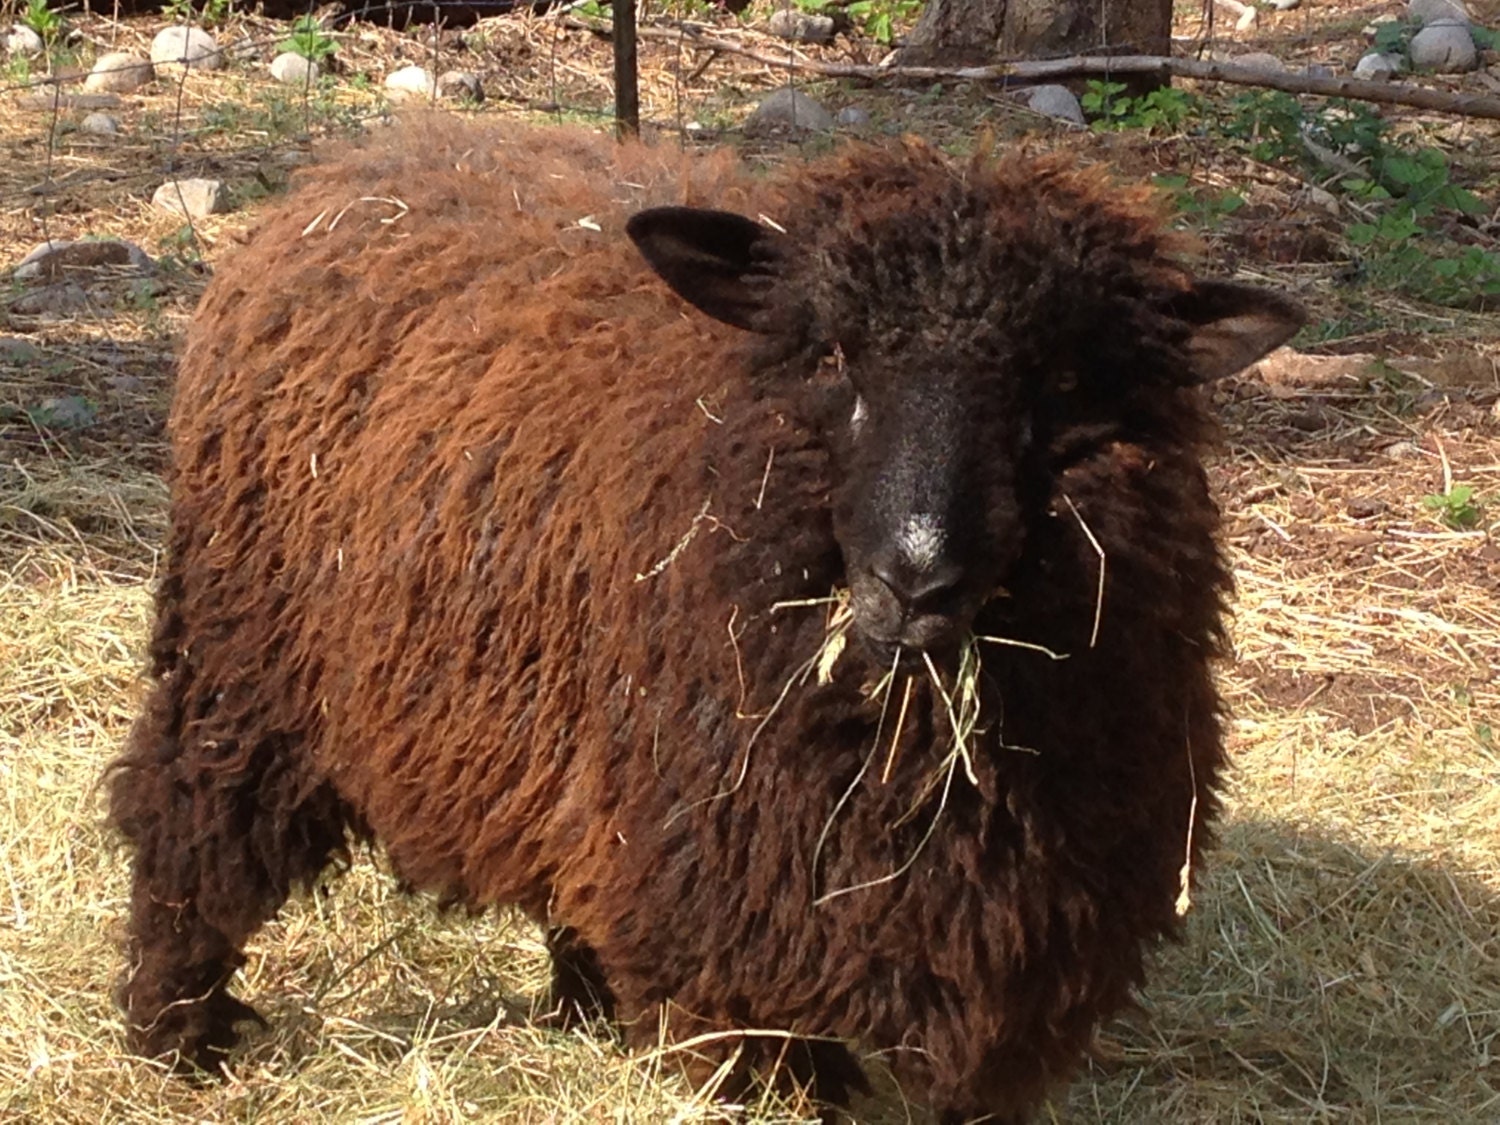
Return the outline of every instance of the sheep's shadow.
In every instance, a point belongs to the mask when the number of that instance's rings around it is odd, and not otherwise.
[[[1416,854],[1382,851],[1279,820],[1230,819],[1203,871],[1182,941],[1154,957],[1139,1008],[1103,1026],[1090,1061],[1069,1088],[1058,1091],[1038,1120],[1067,1123],[1283,1122],[1393,1120],[1481,1121],[1500,1094],[1500,997],[1500,888]],[[577,1083],[579,1029],[548,1018],[544,999],[518,992],[503,951],[468,980],[443,982],[453,1000],[439,1010],[385,989],[368,1006],[346,991],[335,1021],[380,1031],[364,1047],[393,1066],[420,1041],[436,1065],[470,1066],[486,1076],[516,1065],[570,1074]],[[311,1008],[262,995],[275,1031],[278,1070],[312,1070],[326,1050],[327,1023]],[[902,1099],[877,1059],[868,1060],[878,1095],[854,1106],[853,1120],[869,1125],[928,1120]],[[601,1089],[630,1065],[601,1022],[585,1065],[598,1068]],[[403,974],[429,975],[416,949]],[[269,1044],[257,1033],[248,1048],[259,1055]],[[644,1072],[662,1060],[634,1060]]]
[[[1182,944],[1164,951],[1154,964],[1138,1010],[1105,1027],[1087,1070],[1057,1104],[1055,1120],[1069,1122],[1286,1122],[1432,1119],[1451,1122],[1491,1120],[1500,1093],[1500,889],[1421,855],[1377,850],[1285,822],[1248,820],[1228,822],[1203,874]]]

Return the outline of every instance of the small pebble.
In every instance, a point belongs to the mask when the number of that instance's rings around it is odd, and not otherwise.
[[[417,65],[408,65],[389,74],[384,81],[385,88],[394,95],[401,97],[419,96],[430,97],[434,92],[435,86],[433,76],[424,68]]]
[[[319,75],[318,63],[294,52],[284,52],[273,58],[269,69],[273,78],[285,84],[303,86],[316,82]]]
[[[783,87],[771,93],[761,102],[746,120],[744,128],[747,135],[762,135],[788,129],[821,132],[832,131],[835,127],[835,119],[823,106],[807,95],[791,87]]]
[[[158,187],[153,195],[152,204],[161,210],[195,219],[202,219],[223,209],[225,202],[222,182],[215,180],[191,178],[167,182]]]
[[[224,65],[223,55],[212,35],[197,27],[172,26],[165,28],[154,37],[150,50],[151,61],[158,66],[184,66],[191,69],[218,70]]]
[[[460,100],[466,99],[475,103],[484,101],[484,94],[479,75],[466,71],[451,70],[444,73],[437,78],[437,88],[439,96]]]
[[[41,36],[30,27],[23,24],[17,24],[7,31],[4,42],[5,53],[9,56],[31,58],[43,53],[45,46]]]
[[[110,52],[97,59],[84,83],[84,90],[91,93],[104,92],[128,93],[138,89],[154,79],[154,69],[150,62],[139,56],[125,52]]]
[[[1430,22],[1412,38],[1409,51],[1414,69],[1448,73],[1461,73],[1474,69],[1478,63],[1478,53],[1467,22],[1449,19]]]
[[[1032,111],[1078,124],[1085,124],[1085,116],[1077,98],[1067,87],[1056,84],[1047,84],[1031,88],[1026,95],[1026,103]]]
[[[80,124],[81,131],[96,135],[118,135],[120,131],[120,124],[116,118],[108,114],[100,112],[93,112],[83,118]]]
[[[1465,4],[1460,0],[1410,0],[1407,6],[1407,19],[1411,22],[1423,27],[1442,21],[1470,22],[1470,15]]]
[[[1401,59],[1397,56],[1371,52],[1360,58],[1353,71],[1353,76],[1357,79],[1369,81],[1387,81],[1401,70]]]

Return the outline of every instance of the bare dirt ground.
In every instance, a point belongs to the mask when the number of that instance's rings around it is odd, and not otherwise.
[[[1232,189],[1245,205],[1198,217],[1208,256],[1221,269],[1298,291],[1315,321],[1289,349],[1216,389],[1227,445],[1211,466],[1239,584],[1235,663],[1224,670],[1236,771],[1220,844],[1197,892],[1183,945],[1164,951],[1138,1011],[1104,1028],[1089,1066],[1043,1117],[1056,1122],[1494,1122],[1500,1116],[1500,333],[1482,301],[1435,304],[1376,274],[1346,234],[1361,212],[1317,199],[1318,175],[1255,159],[1194,127],[1100,134],[1048,125],[993,88],[877,88],[819,82],[808,85],[829,107],[863,106],[875,134],[912,129],[961,150],[986,127],[1007,143],[1077,147],[1135,177],[1184,175],[1205,200]],[[0,271],[46,238],[127,237],[162,262],[148,286],[103,267],[78,273],[89,299],[58,313],[24,312],[31,287],[0,280],[0,1121],[728,1121],[734,1112],[674,1076],[671,1057],[627,1058],[605,1036],[544,1030],[517,1015],[545,982],[545,956],[534,930],[506,914],[451,918],[397,892],[377,856],[363,856],[326,894],[296,900],[255,942],[241,989],[272,1021],[234,1057],[229,1083],[193,1088],[125,1056],[111,995],[126,891],[125,865],[100,827],[99,771],[118,748],[132,714],[164,519],[165,424],[176,343],[217,257],[324,137],[364,126],[388,111],[379,78],[399,61],[479,71],[490,97],[476,112],[607,123],[608,42],[549,18],[500,17],[457,37],[352,24],[334,32],[341,72],[307,91],[278,85],[248,60],[215,74],[165,78],[119,101],[120,136],[80,132],[84,109],[31,107],[44,66],[0,78]],[[736,128],[758,96],[787,77],[770,68],[643,41],[643,112],[662,139],[741,144],[759,160],[794,159],[798,146],[746,142]],[[1360,30],[1400,5],[1306,2],[1237,33],[1221,12],[1212,45],[1218,51],[1272,50],[1290,65],[1351,65],[1366,47]],[[1489,210],[1453,236],[1482,250],[1495,245],[1497,125],[1393,110],[1386,118],[1441,149]],[[144,47],[163,19],[83,17],[53,72],[83,69],[99,51]],[[153,188],[169,175],[211,175],[227,183],[232,210],[191,225],[151,208]],[[249,37],[263,61],[287,27],[236,15],[219,37]],[[1202,45],[1204,15],[1195,2],[1179,12],[1180,51]],[[876,62],[880,45],[843,40],[808,55]],[[806,1107],[761,1101],[747,1112],[757,1122],[807,1120]],[[1433,84],[1490,93],[1489,70]],[[1471,5],[1477,22],[1500,25],[1500,3]],[[905,1120],[894,1099],[863,1119]]]

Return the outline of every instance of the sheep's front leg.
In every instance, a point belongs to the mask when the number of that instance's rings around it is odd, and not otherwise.
[[[132,734],[130,750],[114,767],[110,781],[110,820],[133,847],[133,876],[126,976],[116,997],[125,1011],[129,1046],[141,1054],[215,1070],[237,1038],[234,1024],[257,1014],[227,992],[230,979],[244,961],[243,944],[281,907],[294,883],[310,883],[346,840],[347,809],[329,785],[309,777],[298,738],[259,731],[246,713],[214,720],[213,709],[222,693],[189,700],[174,675],[162,680]],[[183,714],[207,715],[184,732]],[[231,720],[247,732],[243,738],[226,736]]]

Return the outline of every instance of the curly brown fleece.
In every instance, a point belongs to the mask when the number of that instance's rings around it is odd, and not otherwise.
[[[966,190],[1004,209],[1013,338],[1091,372],[1146,369],[1117,436],[1098,442],[1081,422],[1049,436],[1065,467],[1029,497],[1022,555],[975,627],[1069,653],[1061,662],[1015,646],[984,648],[984,715],[969,778],[944,772],[951,741],[944,705],[919,676],[887,775],[893,717],[862,689],[884,672],[852,644],[826,684],[799,677],[825,638],[824,610],[778,604],[827,595],[844,577],[830,512],[831,456],[787,368],[809,363],[794,309],[778,357],[751,356],[752,337],[696,314],[662,285],[621,232],[641,207],[680,202],[766,215],[844,260],[862,254],[863,217],[913,207],[938,246],[946,218],[919,210],[961,174],[925,145],[855,150],[761,181],[724,155],[694,157],[583,134],[427,120],[389,130],[314,169],[217,273],[189,334],[173,411],[172,529],[151,651],[154,691],[111,778],[111,818],[134,847],[130,973],[121,990],[134,1048],[214,1064],[249,1010],[226,992],[246,939],[357,835],[374,837],[409,883],[468,904],[515,904],[563,933],[564,971],[586,979],[639,1043],[654,1042],[665,1009],[674,1033],[772,1027],[883,1052],[910,1093],[948,1117],[1020,1122],[1141,980],[1143,950],[1174,929],[1180,867],[1206,843],[1223,757],[1212,676],[1228,579],[1213,540],[1218,517],[1197,458],[1208,427],[1197,393],[1171,385],[1182,335],[1146,302],[1189,285],[1145,200],[1056,161],[982,160],[962,171]],[[792,1053],[793,1070],[835,1101],[863,1081],[848,1049],[821,1040]],[[902,291],[871,289],[872,326],[901,324]],[[1093,643],[1100,561],[1090,533],[1107,557],[1106,599]],[[784,1043],[751,1039],[746,1065],[764,1065]],[[1046,312],[1048,287],[1070,293],[1071,321]]]

